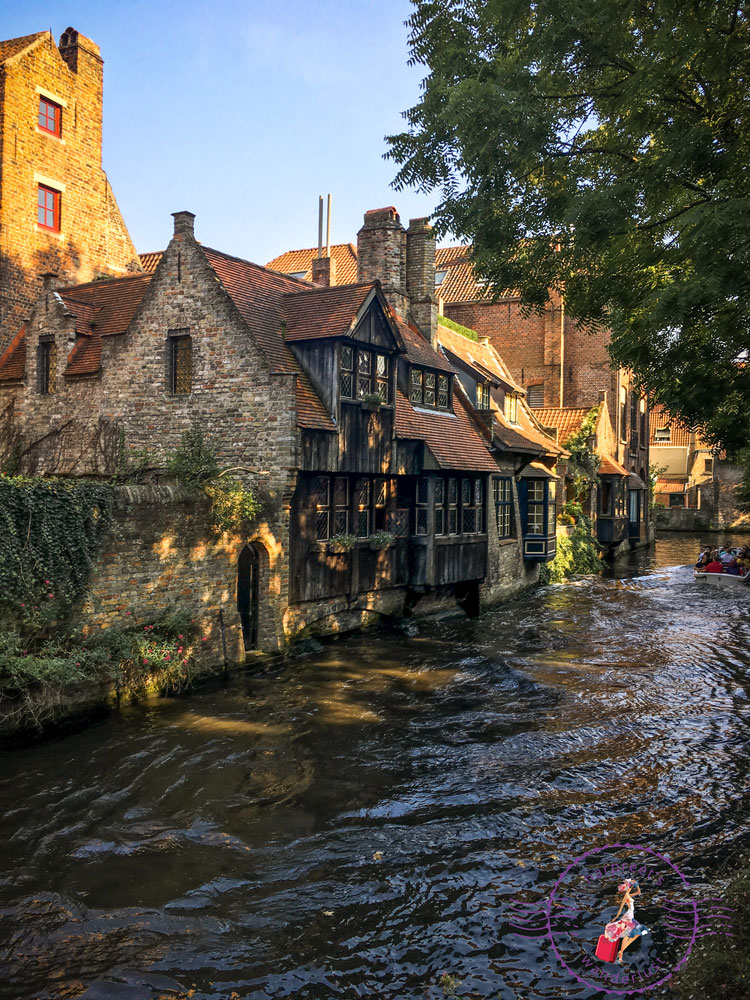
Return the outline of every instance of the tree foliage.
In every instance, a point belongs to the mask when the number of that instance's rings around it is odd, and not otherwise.
[[[637,0],[417,0],[409,22],[411,61],[427,68],[421,99],[406,115],[408,130],[389,138],[390,155],[400,166],[394,186],[440,192],[435,225],[473,243],[475,268],[497,294],[516,288],[529,309],[543,309],[551,289],[565,293],[566,309],[586,327],[611,326],[613,360],[634,370],[642,388],[686,422],[703,426],[709,438],[734,452],[750,442],[750,368],[746,355],[750,341],[750,25],[745,7],[722,0]]]

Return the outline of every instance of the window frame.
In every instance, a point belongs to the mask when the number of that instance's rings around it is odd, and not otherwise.
[[[658,427],[654,429],[654,443],[667,443],[671,442],[671,426],[669,425],[662,427]]]
[[[544,408],[544,382],[527,386],[527,393],[526,398],[529,408]],[[537,394],[541,393],[540,401],[536,403]],[[535,394],[532,396],[532,391]]]
[[[193,363],[192,338],[189,329],[168,331],[167,341],[168,345],[167,381],[168,395],[174,397],[190,396],[193,392]],[[178,353],[181,348],[181,343],[187,346],[188,373],[189,385],[188,389],[178,390],[180,374],[178,369],[180,360]]]
[[[342,401],[361,402],[368,395],[379,395],[382,405],[392,405],[392,381],[393,365],[389,353],[356,344],[341,344],[338,362],[338,382],[339,396]],[[345,382],[348,378],[350,382],[350,392],[344,392]],[[367,370],[363,369],[361,359],[367,356]],[[363,391],[365,380],[367,384],[367,392]],[[347,356],[351,367],[346,367]]]
[[[60,138],[62,134],[62,105],[43,94],[39,94],[39,103],[37,115],[37,125],[40,130],[46,133]],[[56,127],[50,128],[47,123],[51,119],[47,109],[53,108],[55,113],[53,117]],[[45,122],[43,125],[42,118]]]
[[[39,228],[52,232],[61,232],[61,192],[47,185],[37,181],[37,214],[36,221]],[[42,218],[47,219],[48,213],[52,213],[52,223],[51,225],[44,221],[40,221],[40,211],[42,214]],[[52,195],[52,207],[48,206],[46,195]],[[40,196],[43,192],[45,196],[43,203],[40,200]]]
[[[57,352],[56,341],[52,336],[40,340],[38,344],[38,390],[40,395],[54,395],[56,391],[57,361]]]
[[[509,423],[516,425],[518,422],[518,396],[514,393],[506,391],[504,405],[504,414]]]
[[[495,507],[495,518],[498,538],[502,540],[515,537],[515,532],[513,494],[513,478],[509,476],[492,476],[493,499]]]
[[[411,365],[409,369],[409,400],[413,406],[418,406],[441,412],[449,412],[451,408],[451,378],[447,373],[421,366]],[[434,402],[426,402],[428,393],[432,395]],[[445,397],[445,405],[441,404],[441,399]]]

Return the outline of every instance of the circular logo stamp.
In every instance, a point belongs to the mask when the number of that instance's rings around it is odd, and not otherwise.
[[[526,937],[547,938],[557,959],[576,981],[607,994],[621,996],[642,994],[662,986],[687,961],[701,928],[698,899],[685,876],[669,857],[641,844],[616,843],[586,851],[564,868],[545,902],[534,904],[519,902],[514,903],[514,931]]]

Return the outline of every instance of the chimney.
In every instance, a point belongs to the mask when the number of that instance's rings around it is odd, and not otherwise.
[[[314,257],[312,261],[312,282],[316,285],[324,287],[330,287],[336,285],[336,260],[329,256],[323,256],[319,257]]]
[[[402,320],[408,321],[408,298],[406,293],[405,268],[406,234],[395,207],[387,207],[366,212],[363,225],[357,236],[358,278],[360,282],[379,280],[389,303]]]
[[[194,238],[194,224],[195,214],[188,211],[179,211],[172,214],[174,221],[174,236],[183,235],[188,235]]]
[[[602,403],[607,404],[608,395],[607,390],[599,390],[598,395],[598,400],[600,404]]]
[[[43,272],[40,276],[42,280],[42,290],[44,291],[55,290],[59,285],[59,274],[56,272]]]
[[[68,27],[61,36],[58,48],[62,57],[72,72],[76,73],[83,68],[88,58],[93,58],[100,66],[104,63],[100,55],[100,48],[89,39],[81,35],[73,27]],[[101,68],[97,71],[101,74]]]
[[[434,348],[437,343],[437,329],[438,303],[435,291],[435,262],[436,242],[434,232],[427,217],[410,220],[406,236],[406,269],[407,291],[410,303],[410,318]]]

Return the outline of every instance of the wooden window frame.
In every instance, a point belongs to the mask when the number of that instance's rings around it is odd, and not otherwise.
[[[448,375],[432,369],[415,366],[411,366],[409,372],[409,401],[414,405],[441,412],[449,412],[451,408],[451,383]],[[427,402],[428,395],[433,397],[434,402]],[[445,403],[440,402],[444,397]]]
[[[496,524],[499,539],[515,538],[515,526],[513,496],[513,477],[493,476],[493,497],[495,505]]]
[[[39,95],[39,104],[37,122],[39,129],[47,133],[61,138],[62,130],[62,106],[56,102],[42,95]],[[50,128],[48,124],[50,120],[54,120],[54,127]],[[48,109],[53,109],[54,115],[50,116]]]
[[[37,183],[37,227],[53,232],[61,232],[61,192],[41,183]],[[52,224],[46,222],[51,214]],[[45,195],[43,200],[39,200],[41,195]],[[47,197],[51,195],[51,205]],[[40,212],[41,218],[45,221],[40,221]]]
[[[193,371],[192,338],[188,330],[169,331],[168,338],[168,391],[170,396],[188,396],[193,394]],[[187,348],[188,364],[189,368],[188,375],[189,383],[188,388],[180,388],[180,376],[179,365],[181,360],[179,356],[180,349],[184,349],[184,344]]]
[[[366,395],[379,395],[383,405],[391,405],[392,401],[391,382],[392,368],[390,356],[384,352],[348,344],[343,344],[341,350],[339,365],[339,390],[341,399],[353,402],[361,402]],[[366,371],[361,370],[360,358],[366,355],[368,359]],[[347,378],[350,380],[350,392],[344,392]],[[345,360],[347,354],[352,367],[346,367]]]
[[[513,392],[506,392],[505,397],[505,404],[504,408],[505,412],[505,416],[509,423],[514,424],[518,424],[518,397]]]

